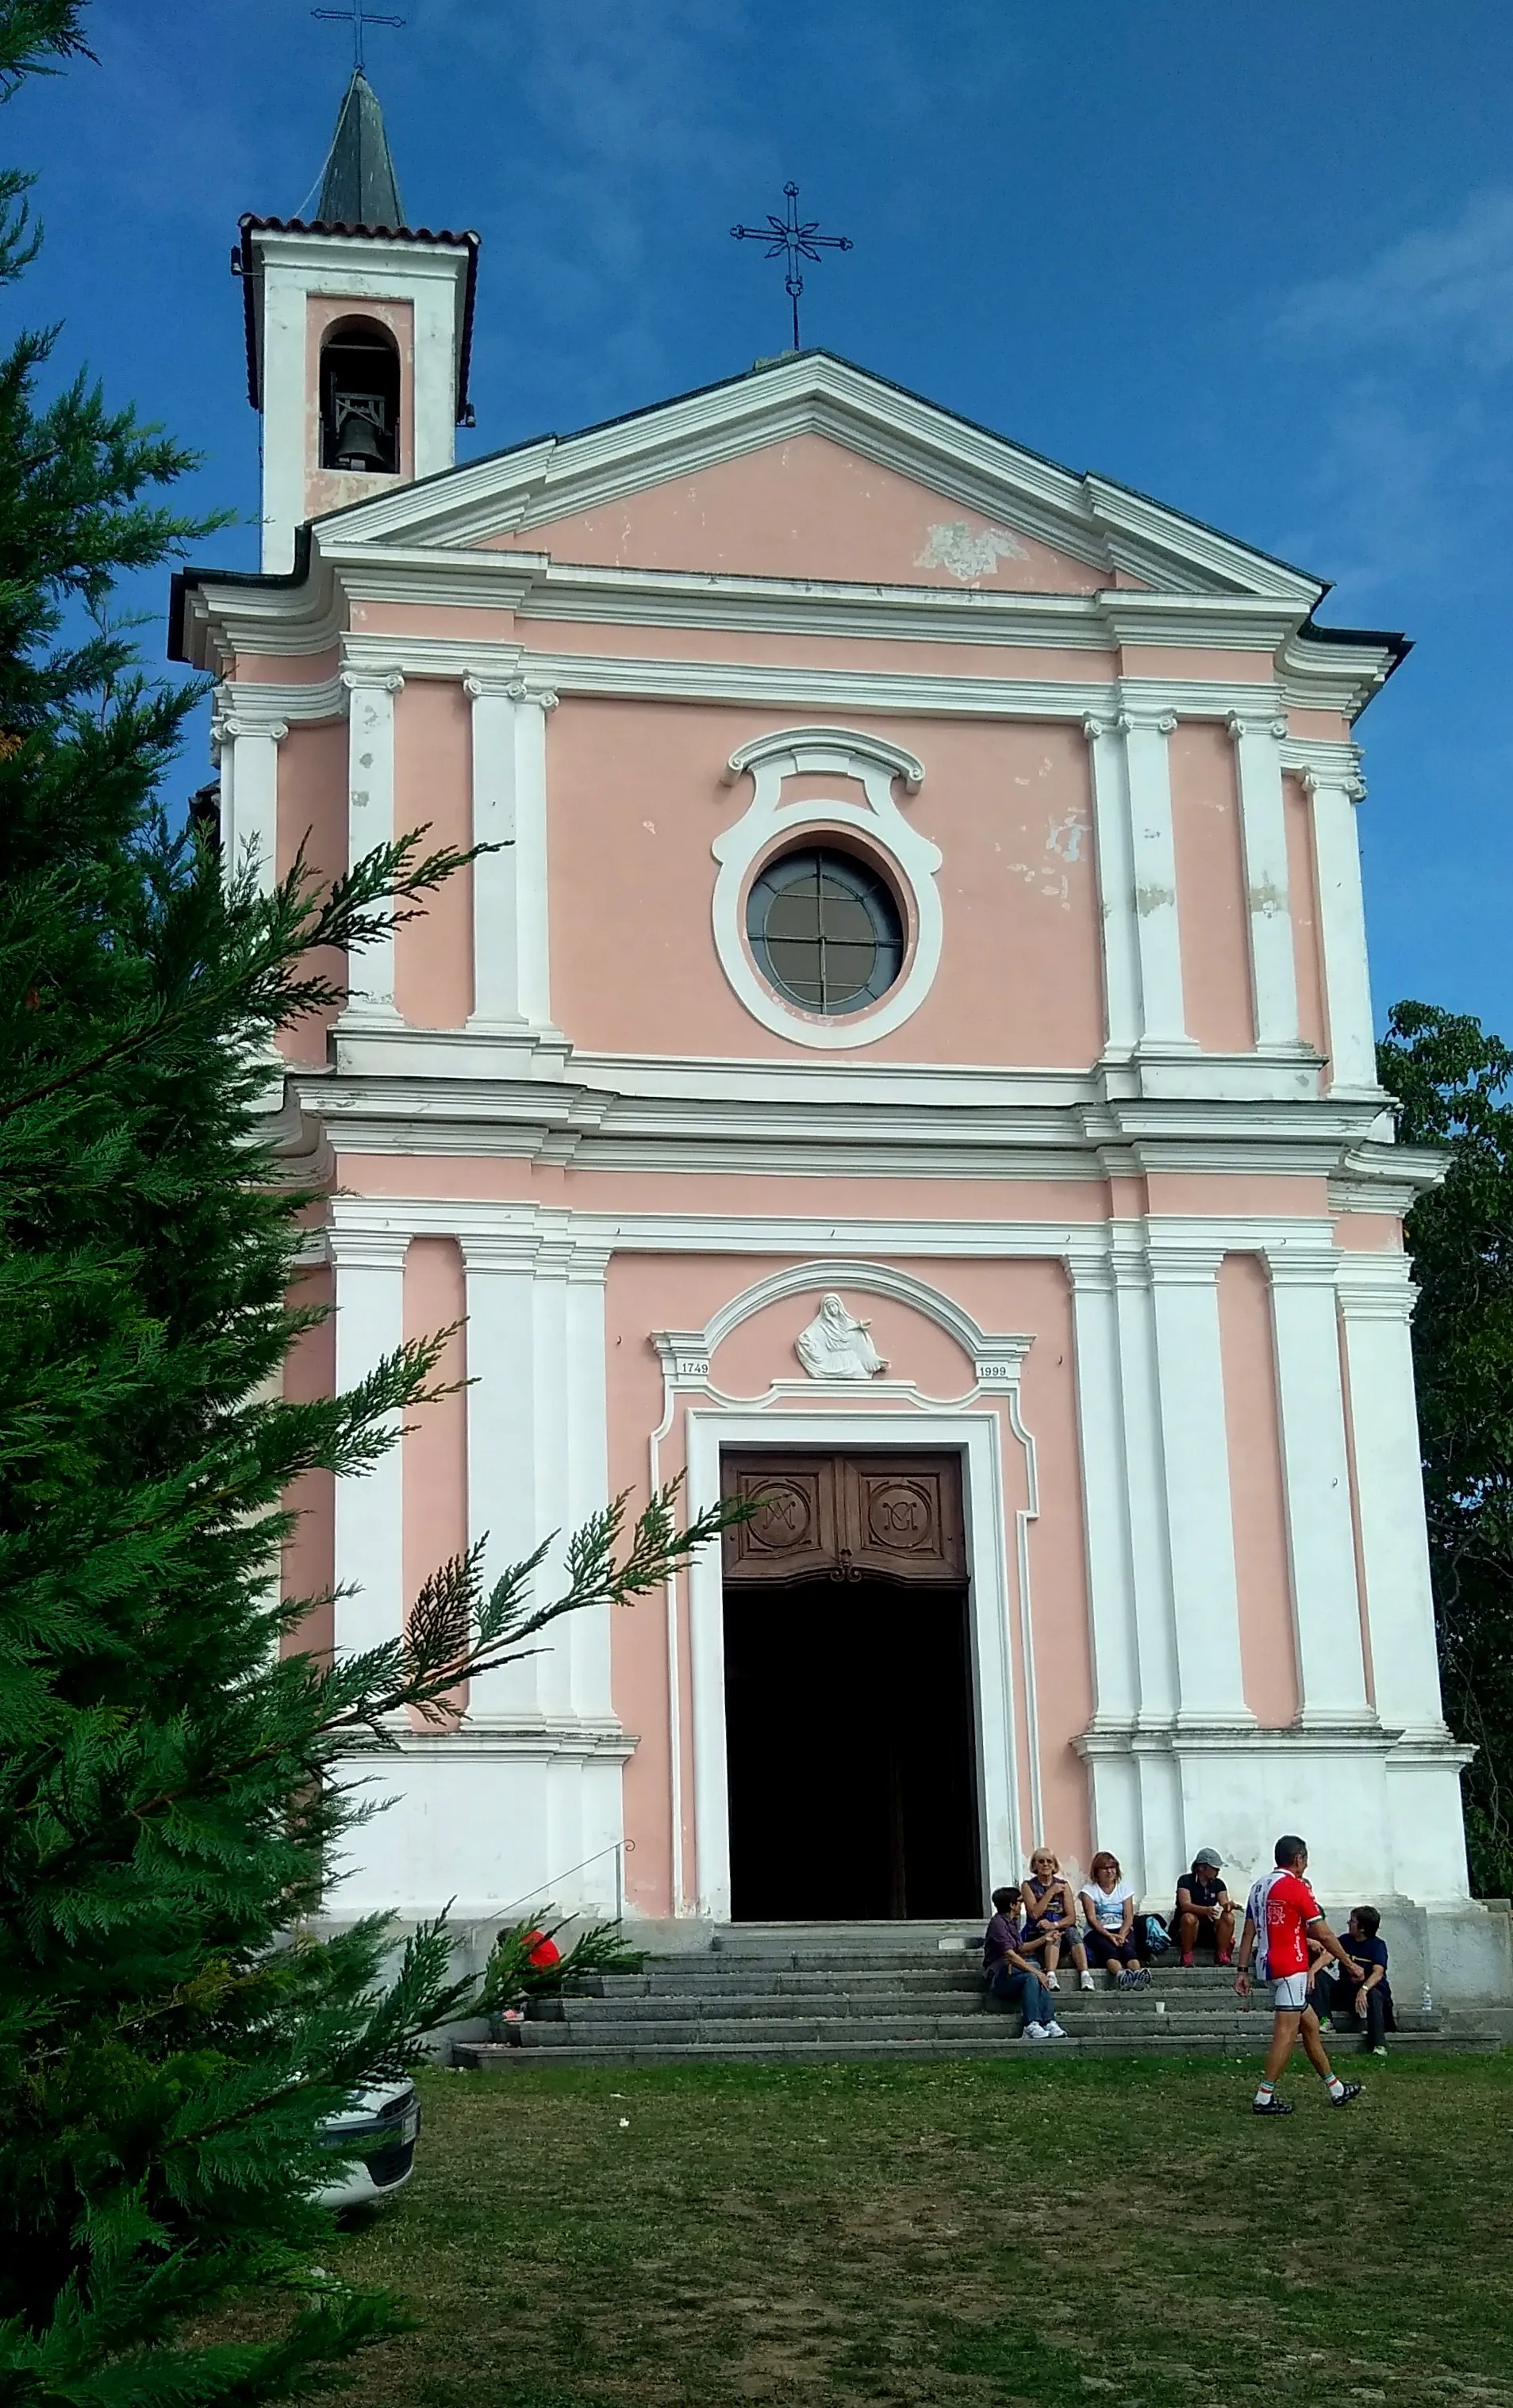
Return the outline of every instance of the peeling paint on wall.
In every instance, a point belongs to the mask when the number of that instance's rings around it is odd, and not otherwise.
[[[1150,883],[1136,885],[1135,897],[1137,910],[1142,917],[1148,917],[1155,911],[1174,906],[1175,895],[1173,887]]]
[[[1081,808],[1074,807],[1060,816],[1049,819],[1045,857],[1038,863],[1016,861],[1007,864],[1008,868],[1046,896],[1059,901],[1063,910],[1072,909],[1069,868],[1082,860],[1085,841],[1090,833],[1090,821]]]
[[[1009,531],[993,525],[974,533],[967,520],[933,523],[928,528],[926,547],[915,558],[915,566],[925,568],[942,566],[964,583],[994,573],[1000,558],[1029,559],[1029,552]]]
[[[1272,882],[1251,884],[1247,891],[1248,907],[1251,914],[1267,917],[1289,911],[1289,897],[1286,888]]]

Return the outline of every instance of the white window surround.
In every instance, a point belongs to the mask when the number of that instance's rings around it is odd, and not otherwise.
[[[802,727],[778,730],[732,752],[722,783],[730,784],[745,772],[752,776],[755,795],[743,816],[713,840],[712,851],[720,867],[712,904],[713,941],[723,971],[742,1005],[768,1030],[817,1051],[850,1050],[872,1043],[906,1021],[929,995],[940,963],[944,921],[935,879],[944,859],[938,848],[908,824],[893,796],[895,780],[916,794],[926,772],[916,757],[882,738],[836,728]],[[748,951],[743,924],[745,896],[752,874],[778,845],[799,842],[840,828],[879,852],[901,890],[911,939],[901,978],[881,1000],[854,1015],[822,1019],[785,1002],[763,982]],[[862,784],[866,804],[836,797],[782,803],[783,782],[800,775],[829,776]]]

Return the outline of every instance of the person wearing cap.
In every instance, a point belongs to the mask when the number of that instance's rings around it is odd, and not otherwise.
[[[1232,1962],[1234,1941],[1234,1909],[1222,1878],[1222,1858],[1213,1848],[1199,1849],[1189,1870],[1179,1879],[1174,1917],[1181,1964],[1190,1967],[1195,1962],[1194,1950],[1200,1932],[1212,1936],[1218,1965],[1228,1966]]]

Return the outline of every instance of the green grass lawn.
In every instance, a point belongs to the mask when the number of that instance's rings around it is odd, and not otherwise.
[[[1335,2111],[1302,2064],[1286,2081],[1298,2113],[1268,2123],[1248,2114],[1254,2065],[1148,2060],[1060,2065],[1043,2058],[955,2065],[427,2074],[418,2172],[403,2197],[344,2234],[332,2268],[412,2301],[422,2329],[360,2362],[358,2396],[398,2408],[608,2408],[608,2402],[714,2408],[729,2401],[1095,2404],[1101,2393],[1156,2408],[1213,2402],[1513,2403],[1512,2057],[1371,2066],[1364,2100]]]

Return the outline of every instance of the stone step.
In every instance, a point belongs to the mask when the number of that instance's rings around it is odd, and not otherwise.
[[[1035,2042],[1015,2039],[1010,2017],[982,2022],[969,2038],[915,2040],[886,2039],[752,2040],[646,2044],[603,2043],[543,2048],[460,2042],[454,2043],[454,2062],[462,2069],[483,2071],[549,2065],[557,2068],[637,2068],[685,2063],[828,2064],[881,2060],[925,2063],[976,2058],[1170,2057],[1198,2056],[1259,2060],[1264,2033],[1163,2035],[1144,2028],[1130,2035]],[[1392,2055],[1498,2053],[1504,2042],[1495,2031],[1468,2025],[1449,2031],[1401,2035],[1388,2043]],[[1355,2051],[1341,2051],[1342,2062],[1355,2066]],[[1379,2061],[1373,2059],[1363,2069],[1366,2080]]]
[[[982,1987],[981,1961],[975,1955],[959,1960],[935,1957],[879,1965],[865,1962],[805,1968],[770,1969],[745,1962],[718,1966],[704,1958],[683,1964],[652,1963],[640,1974],[590,1976],[585,1984],[586,1994],[609,1998],[658,1996],[818,1995],[833,1989],[855,1995],[870,1989],[973,1989]],[[1189,1969],[1158,1964],[1151,1969],[1151,1986],[1162,1990],[1233,1990],[1233,1971],[1209,1965]],[[1063,1996],[1078,1988],[1075,1970],[1063,1966],[1061,1976]],[[1101,1990],[1114,1991],[1115,1984],[1102,1972],[1095,1977]]]
[[[650,1998],[627,2002],[585,1997],[542,2001],[532,2010],[528,2026],[567,2024],[583,2030],[611,2030],[627,2024],[648,2027],[718,2024],[896,2020],[900,2017],[967,2020],[1010,2013],[980,1992],[886,1993],[859,1998],[843,1994],[785,1997],[769,1994],[744,1998]],[[1244,2006],[1232,1992],[1154,2000],[1148,1993],[1062,1994],[1054,2000],[1059,2019],[1071,2028],[1091,2021],[1117,2025],[1148,2020],[1154,2027],[1207,2028],[1218,2022],[1248,2028],[1269,2020],[1268,2009]],[[1405,2009],[1397,2020],[1404,2030],[1439,2028],[1440,2017]]]
[[[706,2017],[655,2020],[629,2017],[597,2023],[585,2018],[527,2022],[520,2030],[523,2047],[553,2050],[571,2046],[742,2046],[761,2042],[782,2044],[834,2040],[839,2042],[953,2041],[983,2036],[1000,2026],[1016,2040],[1020,2024],[1016,2014],[904,2014],[882,2015]],[[1237,2009],[1226,2014],[1176,2015],[1142,2019],[1095,2012],[1060,2018],[1072,2038],[1143,2037],[1147,2044],[1195,2039],[1224,2039],[1238,2046],[1262,2046],[1270,2028],[1269,2018],[1257,2018]],[[1361,2035],[1340,2035],[1342,2045],[1359,2044]],[[1424,2036],[1435,2036],[1442,2028],[1435,2022]],[[1421,2036],[1408,2029],[1398,2038]]]

